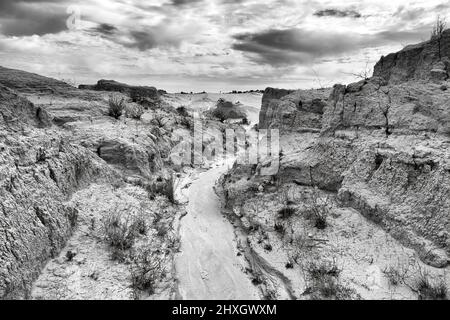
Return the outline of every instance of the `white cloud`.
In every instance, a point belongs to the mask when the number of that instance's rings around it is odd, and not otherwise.
[[[380,55],[399,50],[402,45],[421,40],[437,14],[445,15],[450,12],[446,2],[438,0],[406,1],[385,0],[343,1],[318,0],[313,1],[275,0],[260,1],[252,0],[179,1],[167,0],[138,1],[134,0],[81,0],[78,4],[81,10],[82,28],[78,31],[43,29],[53,33],[30,36],[22,35],[0,36],[0,57],[3,65],[61,78],[76,78],[78,82],[92,82],[100,78],[112,78],[129,82],[153,85],[171,90],[197,91],[248,88],[262,88],[267,85],[293,88],[317,86],[318,77],[322,83],[329,84],[354,80],[347,74],[364,69],[368,60],[372,66]],[[281,30],[299,29],[298,48],[305,43],[301,33],[313,32],[324,35],[341,34],[353,35],[361,39],[373,37],[373,42],[359,40],[360,47],[350,51],[345,48],[319,56],[311,55],[309,60],[295,59],[303,53],[291,49],[275,50],[273,54],[289,54],[292,58],[291,65],[278,65],[259,59],[257,53],[236,49],[236,34],[259,34],[272,30]],[[322,16],[313,14],[321,10],[329,10]],[[0,16],[0,33],[3,21]],[[349,16],[341,13],[354,12]],[[351,38],[344,43],[352,44]]]

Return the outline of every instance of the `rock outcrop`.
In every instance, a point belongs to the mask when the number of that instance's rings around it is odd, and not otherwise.
[[[36,106],[26,99],[19,96],[8,88],[0,84],[0,113],[2,117],[0,124],[7,128],[12,128],[27,125],[32,125],[38,127],[45,127],[50,125],[50,117],[46,111],[43,108]]]
[[[428,132],[450,134],[450,111],[448,107],[450,100],[450,94],[447,90],[443,90],[440,85],[428,82],[409,82],[397,84],[389,84],[381,78],[375,77],[346,86],[340,85],[335,86],[329,100],[328,106],[325,111],[322,131],[335,131],[341,129],[352,129],[356,130],[363,129],[384,131],[387,136],[395,132],[400,133]]]
[[[30,290],[32,282],[48,259],[55,256],[61,249],[70,235],[77,219],[77,209],[67,204],[68,197],[74,192],[96,178],[113,179],[112,171],[92,153],[84,147],[66,143],[68,139],[51,128],[44,110],[38,108],[27,100],[18,96],[5,87],[0,86],[0,166],[0,231],[0,298],[25,298]]]
[[[261,129],[265,129],[275,127],[285,130],[292,131],[311,130],[320,130],[322,118],[328,97],[331,91],[330,89],[306,90],[300,90],[296,91],[267,88],[263,95],[259,127]]]
[[[448,79],[450,70],[450,29],[443,31],[441,36],[434,37],[430,40],[419,44],[407,46],[399,52],[393,53],[381,58],[374,68],[374,76],[382,78],[391,84],[396,84],[410,80],[437,80],[439,81]]]
[[[36,94],[49,94],[67,96],[69,96],[77,94],[78,89],[62,81],[57,80],[39,75],[19,70],[5,68],[0,66],[0,84],[23,94],[31,93]]]
[[[174,130],[183,128],[177,121],[176,109],[163,106],[157,110],[147,111],[145,116],[162,118],[161,123],[126,118],[117,120],[107,116],[109,93],[80,90],[69,86],[56,80],[16,70],[0,69],[0,298],[29,298],[33,283],[47,262],[54,258],[62,265],[66,260],[61,252],[75,231],[82,238],[85,231],[78,228],[90,228],[92,211],[79,213],[82,208],[79,203],[91,200],[91,190],[104,189],[102,193],[96,194],[101,198],[116,193],[121,197],[120,187],[134,190],[127,201],[139,207],[140,197],[146,197],[146,203],[154,204],[155,195],[162,192],[154,188],[154,181],[168,173],[163,170],[163,159],[167,158],[173,142],[169,127]],[[97,246],[98,238],[92,238],[94,245],[84,244],[83,253],[91,253],[91,258],[96,255],[90,251],[101,250],[104,257],[109,255],[107,246]],[[152,89],[142,91],[146,96],[154,96]],[[46,293],[50,288],[41,288],[43,297],[50,297]],[[67,278],[57,278],[62,286]],[[123,265],[119,270],[128,270]]]
[[[270,103],[274,100],[278,100],[287,95],[295,91],[291,90],[271,88],[270,87],[265,89],[262,100],[261,109],[259,117],[259,127],[262,128],[267,128],[269,124],[268,121],[270,121],[270,115],[268,118],[268,114],[273,114],[269,107]]]
[[[99,80],[96,85],[80,85],[78,89],[101,91],[105,91],[118,92],[129,95],[134,99],[139,100],[144,99],[159,100],[159,94],[158,90],[154,87],[144,86],[133,86],[112,80]]]
[[[374,222],[405,246],[414,249],[423,262],[433,267],[444,268],[450,263],[450,152],[450,95],[447,82],[450,62],[450,30],[446,30],[441,37],[420,44],[407,47],[401,51],[382,58],[375,67],[374,77],[347,85],[336,85],[330,90],[302,90],[293,92],[268,88],[264,94],[260,116],[260,128],[278,128],[282,131],[280,167],[276,179],[284,183],[317,188],[336,195],[343,207],[355,209],[365,217]],[[245,203],[245,194],[242,198]]]

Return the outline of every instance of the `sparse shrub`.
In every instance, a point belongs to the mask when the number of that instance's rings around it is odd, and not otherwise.
[[[181,106],[177,108],[176,109],[177,112],[180,116],[185,117],[189,117],[189,114],[186,107],[185,106]]]
[[[180,248],[180,240],[179,236],[175,235],[170,235],[168,238],[168,243],[167,247],[175,251],[176,252],[178,252]]]
[[[285,268],[288,269],[293,269],[294,267],[293,263],[290,261],[286,263]]]
[[[227,118],[227,117],[226,113],[222,110],[218,108],[219,109],[214,110],[212,113],[212,115],[218,119],[219,119],[219,121],[223,123]]]
[[[143,215],[140,215],[136,217],[133,223],[133,227],[137,232],[138,234],[143,235],[147,234],[147,224],[145,219]]]
[[[252,280],[252,284],[256,286],[262,284],[263,282],[263,280],[261,276],[259,275],[255,275]]]
[[[426,273],[421,272],[416,282],[415,286],[419,296],[418,296],[420,300],[446,300],[448,297],[448,290],[446,284],[442,279],[436,282],[432,282],[429,277]]]
[[[405,281],[407,274],[408,270],[399,265],[395,266],[391,265],[382,270],[391,285],[396,286],[401,284]]]
[[[286,231],[284,225],[279,223],[275,223],[274,228],[274,230],[278,233],[282,235],[284,235]]]
[[[131,248],[135,237],[134,230],[131,226],[129,219],[122,219],[121,215],[116,211],[113,212],[105,217],[103,223],[104,231],[104,235],[105,239],[110,246],[118,248],[123,250]]]
[[[312,262],[307,266],[307,270],[309,274],[313,280],[318,280],[326,276],[338,277],[340,274],[342,270],[338,267],[335,261],[333,259],[333,262],[329,263],[323,263],[317,264],[319,263]]]
[[[140,105],[137,104],[127,105],[125,112],[127,118],[131,118],[133,119],[140,120],[142,116],[144,113],[144,108]]]
[[[145,222],[141,216],[132,219],[128,214],[124,217],[117,211],[113,212],[108,214],[103,219],[103,227],[104,239],[113,250],[112,254],[113,260],[123,260],[124,256],[124,252],[132,247],[138,234],[146,233],[146,227]]]
[[[280,209],[278,213],[279,218],[284,219],[288,219],[296,213],[296,209],[292,207],[285,207],[281,209]]]
[[[157,236],[161,238],[165,238],[169,231],[169,229],[165,224],[159,223],[156,227],[157,232]]]
[[[109,116],[116,118],[114,119],[119,119],[122,114],[125,107],[125,103],[124,99],[117,95],[110,95],[108,103],[109,103]]]
[[[154,214],[153,225],[156,225],[162,220],[163,216],[161,213],[155,212]]]
[[[76,255],[76,253],[75,253],[70,250],[66,252],[66,257],[67,261],[71,262]]]
[[[273,300],[277,300],[277,294],[276,290],[271,288],[272,289],[267,288],[266,289],[263,295],[263,300],[268,300],[272,301]]]
[[[157,250],[153,250],[150,248],[142,248],[131,254],[131,263],[130,267],[131,279],[131,284],[135,297],[138,297],[138,290],[145,291],[149,294],[154,294],[155,290],[155,286],[157,282],[165,277],[166,273],[165,265],[166,261],[166,255]]]
[[[431,34],[431,39],[436,39],[434,38],[441,39],[442,35],[445,30],[447,25],[446,20],[438,16],[436,19],[436,21]]]
[[[338,268],[335,261],[331,263],[325,264],[310,263],[306,270],[312,285],[307,289],[307,293],[311,294],[311,299],[339,299],[337,300],[346,299],[351,299],[356,294],[354,290],[343,286],[339,281],[339,277],[342,270]]]
[[[318,194],[317,187],[315,187],[312,195],[312,199],[306,203],[307,207],[306,214],[306,218],[312,219],[316,228],[322,230],[327,227],[327,219],[329,215],[329,210],[328,197],[324,200],[319,197]]]

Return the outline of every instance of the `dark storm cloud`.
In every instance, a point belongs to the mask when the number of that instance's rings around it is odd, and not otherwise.
[[[17,1],[11,0],[1,0],[0,5],[0,30],[2,34],[9,36],[23,36],[36,34],[41,35],[51,33],[57,33],[66,29],[66,22],[68,15],[65,11],[67,6],[61,5],[64,1],[52,0],[21,0]]]
[[[234,38],[239,41],[233,45],[233,49],[257,54],[258,59],[266,63],[277,65],[279,64],[302,63],[309,62],[316,56],[324,56],[328,54],[338,54],[346,51],[352,46],[353,42],[349,39],[345,38],[341,35],[312,32],[296,29],[288,29],[286,30],[269,30],[259,33],[235,35]]]
[[[299,29],[292,29],[280,30],[272,29],[257,33],[235,35],[234,39],[238,41],[233,45],[233,49],[253,54],[252,58],[257,62],[264,63],[276,66],[290,64],[302,64],[312,62],[315,58],[319,58],[353,52],[359,49],[384,45],[391,43],[400,43],[419,40],[426,34],[421,27],[415,30],[405,31],[385,31],[369,35],[342,33],[307,31]]]
[[[142,51],[143,51],[154,48],[158,46],[158,42],[156,37],[153,31],[131,31],[131,36],[133,40],[133,41],[126,46],[131,47],[137,48]]]
[[[165,28],[165,24],[164,22],[159,25],[148,28],[144,30],[130,30],[128,37],[132,40],[121,44],[130,48],[136,48],[140,50],[140,51],[144,51],[158,47],[177,47],[183,40],[183,36],[179,34],[174,34],[168,33]]]
[[[118,30],[116,27],[110,24],[106,23],[101,23],[96,27],[91,29],[91,30],[104,36],[111,36],[117,32]]]
[[[320,17],[336,17],[343,18],[347,17],[356,18],[361,18],[362,16],[360,13],[354,10],[348,10],[328,9],[323,9],[325,10],[320,10],[315,12],[314,15]]]
[[[185,5],[196,3],[204,1],[202,0],[172,0],[171,3],[171,5],[176,6],[187,6]]]

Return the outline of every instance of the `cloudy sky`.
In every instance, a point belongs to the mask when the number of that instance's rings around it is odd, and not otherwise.
[[[308,88],[350,82],[356,79],[352,74],[371,68],[381,55],[396,51],[408,44],[423,41],[429,38],[433,22],[439,13],[442,17],[450,16],[450,2],[445,0],[425,0],[417,1],[395,0],[332,1],[326,0],[305,1],[283,0],[145,0],[0,0],[0,65],[29,71],[77,83],[93,83],[102,78],[113,79],[134,84],[152,85],[171,91],[221,91],[264,88],[270,86],[289,88]]]

